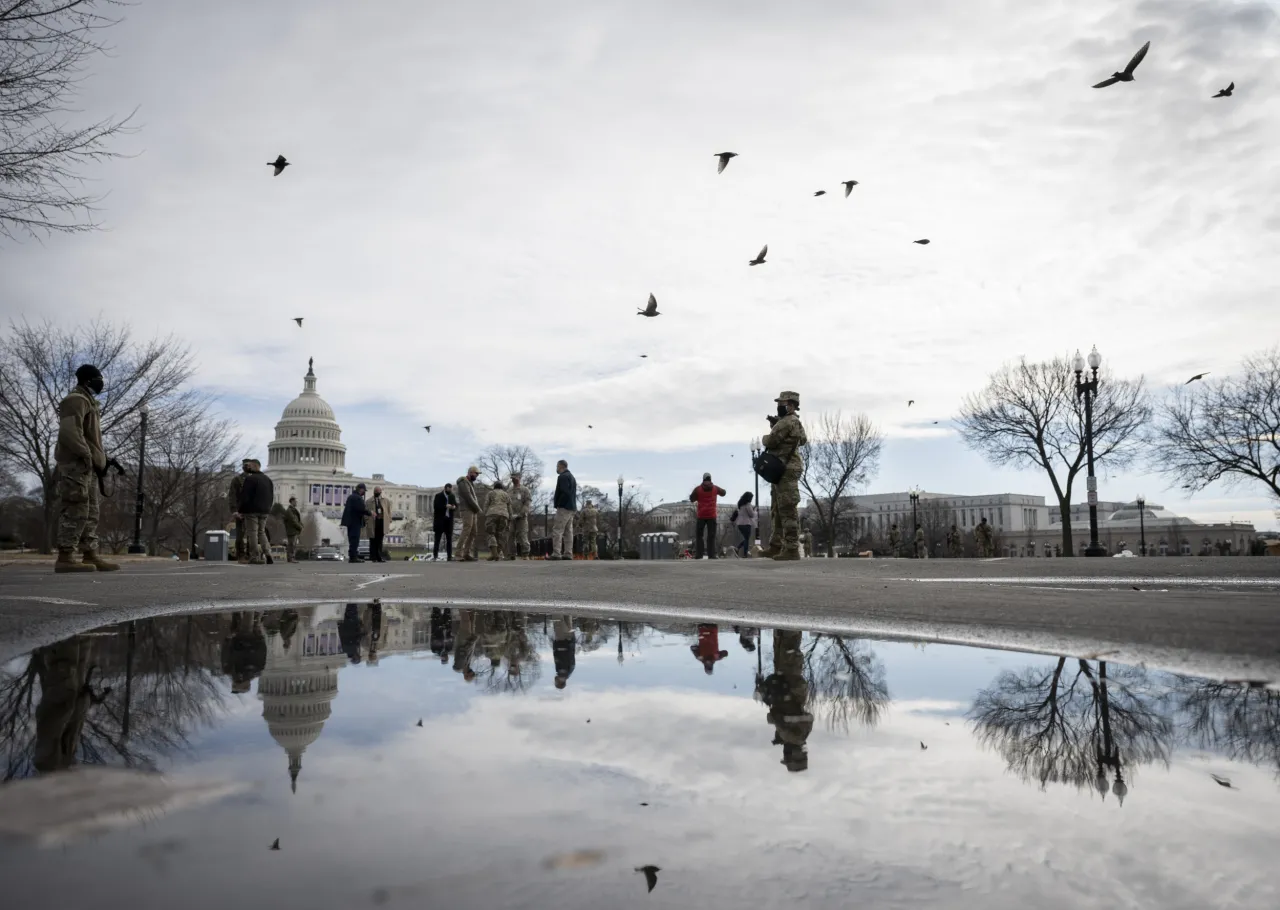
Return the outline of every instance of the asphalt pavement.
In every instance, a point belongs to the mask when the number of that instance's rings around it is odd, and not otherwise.
[[[290,604],[367,601],[518,607],[531,611],[798,628],[880,638],[912,638],[1108,659],[1228,678],[1280,681],[1280,559],[1235,557],[993,560],[814,559],[785,563],[757,560],[452,563],[303,563],[260,566],[151,559],[126,563],[121,572],[54,575],[51,561],[20,560],[0,567],[0,660],[67,635],[127,618],[188,610],[270,609]]]

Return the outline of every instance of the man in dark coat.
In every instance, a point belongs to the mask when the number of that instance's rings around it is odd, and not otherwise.
[[[235,518],[243,520],[250,564],[265,564],[270,558],[270,550],[265,528],[274,500],[274,489],[272,479],[260,470],[260,462],[256,459],[251,459],[241,487],[238,511]]]
[[[457,502],[453,492],[453,485],[447,483],[444,487],[433,499],[433,527],[434,537],[433,558],[438,560],[441,537],[444,536],[446,547],[447,561],[452,561],[452,535]]]
[[[552,551],[547,558],[551,560],[567,559],[573,560],[573,520],[577,511],[576,480],[569,470],[567,461],[559,460],[556,469],[558,476],[552,504],[555,509],[555,514],[552,532]]]
[[[361,482],[348,497],[345,503],[340,525],[345,528],[348,537],[349,551],[349,562],[356,563],[365,561],[359,556],[359,543],[361,530],[369,513],[364,494],[367,487]]]

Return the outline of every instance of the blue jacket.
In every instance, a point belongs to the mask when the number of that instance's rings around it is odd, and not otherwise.
[[[369,512],[364,496],[357,492],[352,492],[346,500],[341,520],[341,526],[349,528],[353,527],[358,528],[362,526],[365,517]]]
[[[557,509],[567,509],[573,511],[577,511],[576,498],[576,479],[568,469],[558,475],[553,501],[553,507]]]

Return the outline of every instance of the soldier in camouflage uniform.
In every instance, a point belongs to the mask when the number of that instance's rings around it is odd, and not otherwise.
[[[511,500],[500,481],[495,481],[487,501],[485,523],[489,553],[487,561],[499,561],[503,558],[502,552],[509,525]]]
[[[775,401],[778,405],[778,417],[769,416],[771,431],[762,438],[763,449],[784,461],[785,470],[779,482],[771,487],[772,500],[770,508],[772,527],[769,547],[761,554],[777,560],[799,560],[800,508],[799,481],[804,469],[803,457],[800,450],[808,441],[798,415],[799,395],[792,391],[783,391]]]
[[[245,478],[250,471],[251,459],[246,458],[242,460],[242,472],[234,476],[230,482],[228,494],[228,503],[230,511],[235,516],[236,552],[236,562],[247,564],[249,560],[250,545],[245,534],[246,527],[244,518],[239,515],[240,503],[240,497]]]
[[[110,692],[110,687],[95,693],[90,683],[94,668],[90,661],[94,639],[77,636],[54,645],[38,649],[32,655],[32,664],[36,669],[39,682],[40,700],[35,711],[35,731],[32,764],[42,773],[68,769],[77,763],[81,736],[89,708],[100,704]]]
[[[598,527],[599,511],[589,499],[581,510],[580,517],[583,527],[583,546],[584,558],[593,559],[598,558]]]
[[[95,396],[104,390],[103,378],[96,367],[86,364],[76,370],[77,386],[60,402],[58,433],[55,448],[55,459],[59,505],[57,532],[58,554],[54,572],[116,571],[119,567],[98,557],[99,490],[97,484],[97,472],[106,470],[106,458],[101,439],[100,408]],[[83,559],[79,562],[74,561],[77,549]]]
[[[895,522],[891,527],[888,536],[888,540],[891,556],[896,557],[900,555],[900,551],[901,535]]]
[[[963,554],[964,538],[963,533],[958,530],[957,526],[953,524],[947,534],[946,543],[949,553],[952,558],[961,558]]]
[[[523,486],[521,472],[513,470],[510,474],[511,485],[509,490],[511,522],[511,546],[509,552],[510,558],[528,560],[530,555],[529,528],[529,514],[532,496],[528,488]]]
[[[770,709],[766,719],[776,728],[772,744],[783,746],[782,762],[790,772],[800,772],[808,769],[807,739],[812,730],[814,718],[806,709],[808,686],[804,674],[804,660],[801,650],[802,633],[795,631],[773,630],[773,673],[759,683],[761,698]]]
[[[914,558],[921,559],[926,558],[927,554],[927,549],[924,530],[917,524],[914,539]]]
[[[974,531],[975,542],[977,546],[979,557],[988,558],[992,556],[992,530],[984,515]]]

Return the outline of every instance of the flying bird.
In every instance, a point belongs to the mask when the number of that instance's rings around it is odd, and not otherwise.
[[[733,157],[737,157],[737,153],[727,152],[722,153],[716,153],[714,157],[717,157],[719,160],[717,169],[717,173],[722,173],[725,169]]]
[[[1204,376],[1210,375],[1207,371],[1206,372],[1197,374],[1191,377],[1184,385],[1198,380],[1202,380]]]
[[[1111,77],[1093,86],[1095,88],[1107,87],[1117,82],[1129,82],[1134,81],[1134,72],[1149,50],[1151,41],[1147,41],[1133,57],[1123,71],[1114,73]]]
[[[927,747],[921,740],[920,745],[921,750],[927,750],[928,747]]]
[[[756,258],[749,261],[748,265],[753,266],[764,263],[768,248],[767,243],[761,250]]]
[[[1228,778],[1221,777],[1215,774],[1211,773],[1212,779],[1221,786],[1225,788],[1235,788]]]
[[[416,725],[418,727],[423,727],[423,719],[419,718]]]
[[[637,314],[648,317],[655,317],[660,314],[657,308],[657,302],[655,296],[651,293],[649,296],[646,308],[637,311]]]
[[[919,239],[912,242],[923,245],[928,245],[930,242],[930,240],[926,238],[927,239]]]
[[[430,433],[431,431],[431,425],[427,425],[423,427],[426,431],[426,432]]]
[[[933,421],[933,425],[937,425],[938,423],[938,421]]]
[[[1231,97],[1234,89],[1234,82],[1231,82],[1227,88],[1220,90],[1212,97],[1216,98],[1223,97]]]
[[[908,407],[912,406],[914,403],[914,399],[908,401]]]
[[[283,155],[278,155],[276,159],[272,162],[268,162],[267,166],[274,167],[273,176],[278,176],[283,172],[284,168],[290,164]]]
[[[850,194],[854,186],[858,185],[858,181],[854,180],[847,180],[842,182],[845,188],[845,197],[847,198]]]
[[[302,327],[304,317],[295,317],[294,320],[299,327]]]
[[[648,887],[648,892],[651,892],[657,884],[657,873],[661,871],[659,867],[652,865],[648,865],[641,867],[637,867],[634,871],[643,873]]]
[[[818,191],[817,191],[813,194],[815,197],[827,194],[825,190],[820,190]]]
[[[280,850],[280,841],[277,837],[272,844],[269,849],[275,851]]]
[[[589,429],[593,429],[593,425],[587,425],[588,430]]]
[[[646,354],[642,354],[638,356],[643,359],[643,358],[647,358],[648,355]]]

